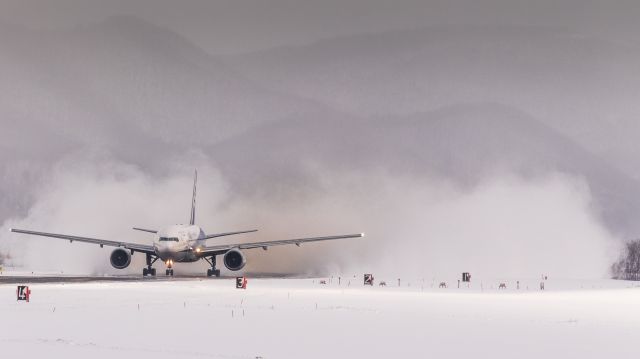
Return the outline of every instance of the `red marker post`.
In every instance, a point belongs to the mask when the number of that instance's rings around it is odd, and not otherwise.
[[[242,276],[243,277],[236,277],[236,288],[239,289],[246,289],[247,284],[247,280],[246,277]]]
[[[28,286],[18,286],[16,291],[17,297],[17,301],[24,301],[29,302],[31,292]]]

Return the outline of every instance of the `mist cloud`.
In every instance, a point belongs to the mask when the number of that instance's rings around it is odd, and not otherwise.
[[[594,210],[589,188],[580,178],[556,174],[527,179],[509,174],[487,178],[471,188],[461,188],[442,178],[409,178],[381,173],[333,173],[329,176],[318,173],[319,181],[295,192],[276,195],[259,191],[249,196],[233,193],[215,168],[200,164],[197,222],[207,233],[258,228],[257,234],[219,240],[209,240],[210,244],[234,241],[271,240],[308,236],[366,232],[366,238],[326,243],[248,251],[247,271],[256,272],[322,275],[337,273],[377,272],[392,275],[434,276],[469,271],[482,276],[535,276],[545,272],[558,277],[603,277],[616,253],[617,241],[600,222]],[[25,218],[14,218],[4,224],[3,229],[14,227],[144,243],[150,243],[152,236],[132,231],[133,226],[156,228],[187,221],[192,177],[189,170],[177,171],[158,178],[146,174],[136,167],[112,161],[97,163],[75,158],[56,165],[45,186],[37,190],[37,200]],[[122,273],[110,267],[108,257],[111,249],[80,243],[70,244],[62,240],[20,236],[3,231],[0,240],[3,250],[10,248],[17,260],[32,270],[97,274]],[[203,271],[204,264],[178,264],[178,272],[198,273]],[[134,254],[134,262],[126,272],[137,273],[143,264],[143,256]]]

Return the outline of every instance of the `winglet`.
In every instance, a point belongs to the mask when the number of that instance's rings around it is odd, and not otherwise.
[[[195,214],[196,194],[197,174],[197,169],[195,170],[194,179],[193,190],[192,203],[190,221],[190,225],[194,225],[195,223]]]

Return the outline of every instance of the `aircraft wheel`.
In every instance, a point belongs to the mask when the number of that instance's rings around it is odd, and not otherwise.
[[[213,275],[212,271],[213,270],[209,269],[207,271],[207,276],[210,277]]]
[[[149,271],[151,276],[156,276],[156,270],[155,268],[151,268]]]
[[[148,270],[147,268],[143,268],[143,276],[147,276],[149,273],[148,274]]]
[[[216,269],[218,270],[215,270],[213,274],[217,277],[220,277],[220,270]]]

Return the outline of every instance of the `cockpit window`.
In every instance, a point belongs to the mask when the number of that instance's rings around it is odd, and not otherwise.
[[[159,241],[172,241],[177,242],[180,240],[176,237],[161,237],[160,236]]]

